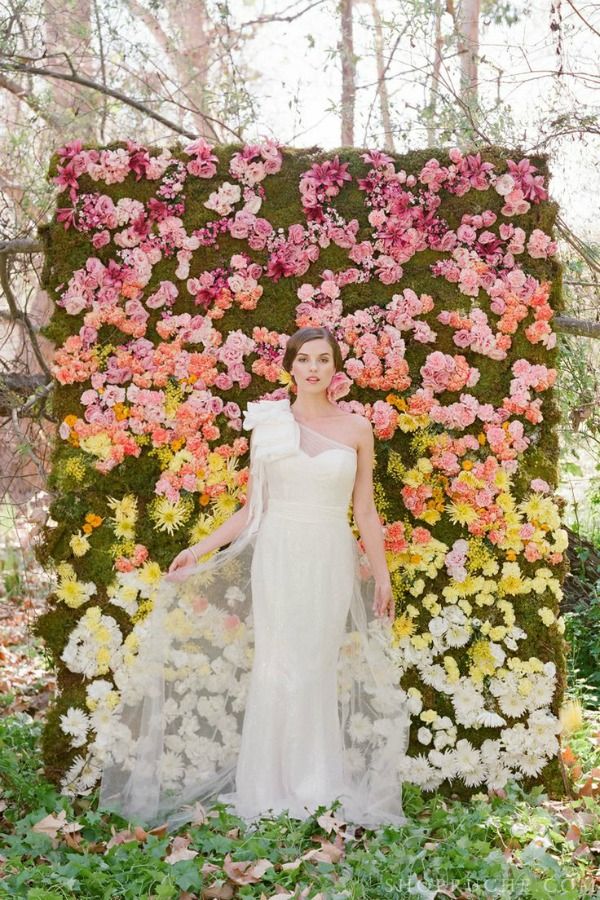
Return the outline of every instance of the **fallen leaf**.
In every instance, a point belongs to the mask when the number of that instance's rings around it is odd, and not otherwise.
[[[171,852],[163,860],[171,865],[181,861],[195,858],[198,854],[198,851],[188,849],[191,838],[187,836],[179,836],[174,838],[171,847]]]
[[[206,887],[202,891],[201,897],[205,900],[231,900],[234,895],[234,888],[230,881],[219,885],[215,885]]]
[[[344,854],[344,847],[340,847],[338,843],[332,843],[328,841],[324,840],[319,848],[313,849],[302,855],[302,859],[308,859],[336,864]]]
[[[59,844],[56,838],[57,834],[66,823],[66,812],[62,809],[58,815],[51,814],[47,815],[32,826],[32,831],[36,833],[47,835],[52,841],[54,848]]]
[[[346,828],[347,824],[343,819],[337,818],[330,813],[332,812],[327,812],[317,818],[317,823],[329,834],[332,830],[340,834],[341,828]]]
[[[132,831],[128,830],[123,830],[115,833],[113,828],[113,834],[105,846],[107,850],[114,846],[133,841],[138,842],[138,839]]]
[[[581,830],[575,823],[571,823],[568,830],[565,835],[565,840],[578,844],[580,839],[581,834]]]
[[[577,758],[569,744],[561,750],[561,756],[564,763],[568,766],[573,765],[577,760]]]
[[[256,883],[261,880],[263,875],[269,868],[273,868],[273,864],[270,860],[263,858],[255,861],[251,860],[233,861],[230,854],[226,854],[223,865],[223,869],[232,882],[239,885],[243,885]]]

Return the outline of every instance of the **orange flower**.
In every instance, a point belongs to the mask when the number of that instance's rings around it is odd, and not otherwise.
[[[130,282],[122,285],[120,292],[122,296],[132,299],[138,296],[141,289],[142,289],[142,285],[135,282]]]
[[[91,528],[95,528],[99,526],[102,522],[103,518],[93,513],[88,513],[85,517],[86,524],[87,522]]]
[[[68,414],[64,419],[64,423],[68,425],[71,429],[74,426],[77,421],[78,417],[77,416],[73,414]]]
[[[117,420],[120,421],[128,418],[129,413],[129,409],[125,404],[118,403],[114,405],[113,409]]]

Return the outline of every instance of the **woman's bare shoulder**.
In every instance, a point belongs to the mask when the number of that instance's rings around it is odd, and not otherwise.
[[[340,419],[341,430],[344,433],[340,435],[342,439],[347,438],[357,451],[360,446],[365,440],[372,428],[370,421],[364,416],[359,413],[346,412]]]

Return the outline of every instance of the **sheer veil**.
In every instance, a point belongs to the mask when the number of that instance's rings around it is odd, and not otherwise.
[[[254,646],[251,581],[253,556],[259,524],[268,504],[265,467],[270,460],[299,452],[311,455],[346,446],[297,422],[286,399],[249,402],[242,427],[252,431],[250,458],[252,488],[246,525],[233,541],[193,567],[182,570],[178,580],[164,576],[157,587],[151,612],[133,628],[135,650],[122,648],[112,669],[120,700],[97,732],[94,748],[102,770],[99,806],[151,827],[167,823],[169,830],[196,819],[200,802],[206,810],[216,800],[227,803],[235,790],[235,775]],[[405,770],[410,721],[408,697],[398,683],[403,672],[401,652],[392,645],[389,621],[376,618],[372,610],[375,584],[367,562],[353,540],[355,568],[351,601],[337,667],[339,714],[344,746],[344,768],[347,786],[339,811],[346,819],[368,827],[384,823],[403,825],[401,772]]]

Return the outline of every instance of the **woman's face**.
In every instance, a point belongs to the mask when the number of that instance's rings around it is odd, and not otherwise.
[[[292,364],[291,373],[294,377],[299,391],[301,390],[316,393],[326,390],[335,372],[335,365],[332,348],[325,338],[316,338],[303,343],[297,353]]]

